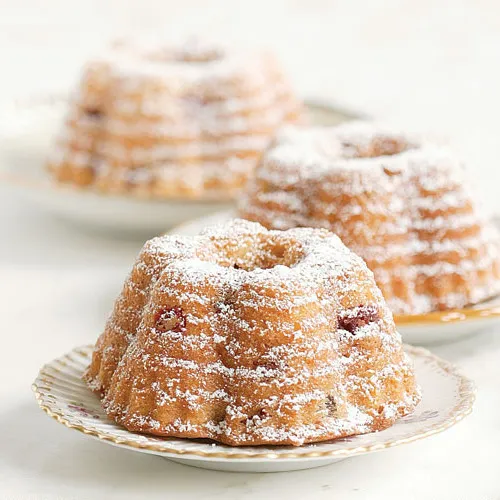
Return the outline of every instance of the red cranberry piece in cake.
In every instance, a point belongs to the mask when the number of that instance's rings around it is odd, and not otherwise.
[[[380,318],[379,312],[376,306],[372,305],[365,306],[360,306],[350,311],[346,311],[346,314],[339,318],[339,328],[347,331],[353,334],[360,328],[372,322],[378,321]]]
[[[85,111],[85,115],[89,118],[94,120],[98,120],[102,118],[103,116],[103,114],[99,109],[95,108],[86,108]]]
[[[168,331],[179,332],[184,331],[186,326],[186,317],[181,308],[179,307],[174,307],[160,311],[156,314],[155,321],[155,329],[158,331],[163,333]]]

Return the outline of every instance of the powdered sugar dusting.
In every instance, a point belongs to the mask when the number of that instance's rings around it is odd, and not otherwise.
[[[68,114],[49,161],[49,167],[60,181],[94,186],[107,191],[129,191],[158,196],[198,197],[206,193],[224,192],[231,194],[245,184],[275,130],[283,124],[299,121],[301,107],[275,59],[266,52],[257,50],[250,51],[207,41],[189,40],[182,42],[142,41],[118,43],[86,66],[78,89],[71,101]]]
[[[207,437],[231,444],[294,444],[334,438],[384,428],[413,409],[419,398],[410,363],[404,352],[391,315],[364,262],[344,246],[338,237],[322,229],[294,229],[284,232],[267,230],[258,224],[242,220],[233,220],[207,229],[198,236],[164,236],[147,243],[126,283],[104,333],[100,338],[86,377],[91,387],[102,391],[104,407],[110,416],[130,429],[162,435],[189,437]],[[134,310],[136,320],[124,321],[123,313],[140,298],[143,305]]]
[[[500,291],[500,236],[483,212],[460,159],[445,145],[424,137],[411,135],[390,127],[366,122],[353,122],[330,128],[289,128],[280,134],[266,155],[240,204],[240,214],[248,219],[258,221],[271,228],[286,229],[299,226],[324,227],[339,235],[350,248],[367,261],[393,311],[397,313],[423,313],[438,309],[463,306],[489,297]]]

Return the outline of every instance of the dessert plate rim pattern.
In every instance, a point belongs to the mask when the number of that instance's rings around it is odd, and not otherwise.
[[[422,385],[423,399],[413,414],[398,420],[393,426],[383,431],[337,440],[309,444],[298,447],[287,446],[283,447],[262,446],[231,447],[217,443],[195,440],[172,438],[163,438],[130,432],[108,419],[105,415],[97,395],[90,391],[80,377],[90,361],[93,345],[79,347],[43,366],[32,386],[37,402],[42,410],[61,424],[105,442],[130,449],[157,454],[167,458],[242,461],[282,461],[307,460],[332,462],[342,458],[378,451],[419,440],[444,431],[459,422],[471,412],[475,398],[475,387],[473,382],[459,372],[455,366],[424,349],[406,345],[405,350],[414,360],[417,378]]]

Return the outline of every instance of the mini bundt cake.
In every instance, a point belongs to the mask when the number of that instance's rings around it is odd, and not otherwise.
[[[266,52],[238,50],[218,45],[189,41],[184,44],[118,43],[99,58],[89,63],[84,70],[75,96],[71,99],[69,112],[48,163],[49,169],[59,182],[94,187],[107,192],[127,193],[160,198],[231,198],[242,188],[253,171],[260,155],[279,126],[300,120],[301,106],[274,57]]]
[[[461,162],[447,147],[431,140],[413,136],[367,122],[352,122],[329,128],[288,128],[277,137],[261,162],[241,201],[239,215],[273,229],[285,229],[304,226],[326,228],[336,233],[348,247],[363,258],[372,272],[394,314],[416,314],[465,306],[488,298],[500,292],[500,235],[480,210]]]
[[[173,235],[156,238],[146,243],[118,299],[104,332],[98,340],[85,378],[92,389],[101,393],[104,407],[109,417],[130,430],[165,436],[189,438],[208,438],[231,445],[289,444],[296,445],[384,429],[414,409],[420,398],[413,371],[382,295],[365,263],[343,245],[338,237],[323,229],[295,229],[287,231],[268,231],[259,224],[235,219],[224,226],[215,226],[194,237]]]

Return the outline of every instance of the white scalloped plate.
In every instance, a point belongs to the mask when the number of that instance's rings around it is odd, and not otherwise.
[[[0,124],[0,181],[23,196],[29,202],[34,202],[62,218],[96,228],[135,234],[142,237],[153,236],[172,226],[197,217],[229,208],[233,205],[233,201],[220,196],[199,200],[166,199],[162,200],[104,193],[92,189],[57,183],[52,180],[44,165],[52,144],[52,140],[60,126],[66,107],[66,98],[60,94],[52,96],[36,96],[22,103],[13,103],[11,109],[4,112]],[[313,123],[324,124],[333,124],[353,118],[353,114],[318,103],[309,103],[308,107]]]
[[[500,295],[489,300],[467,308],[444,311],[438,311],[426,314],[412,315],[395,315],[394,319],[405,343],[417,345],[430,345],[451,342],[470,335],[478,334],[500,323]],[[205,227],[212,224],[223,223],[236,215],[233,211],[228,210],[190,221],[175,227],[168,232],[189,235],[196,235]]]
[[[33,384],[33,388],[39,405],[46,413],[69,428],[77,430],[109,444],[137,451],[155,454],[188,465],[216,470],[254,472],[273,472],[306,469],[329,464],[342,459],[385,449],[419,440],[443,431],[457,423],[471,412],[475,396],[474,384],[458,372],[454,366],[421,348],[404,346],[414,362],[417,379],[422,389],[422,400],[414,413],[397,421],[395,425],[383,431],[349,438],[295,447],[288,446],[278,447],[231,447],[203,440],[194,440],[171,438],[161,438],[130,432],[107,419],[97,396],[87,388],[81,377],[91,358],[93,346],[85,346],[74,350],[44,366]]]

